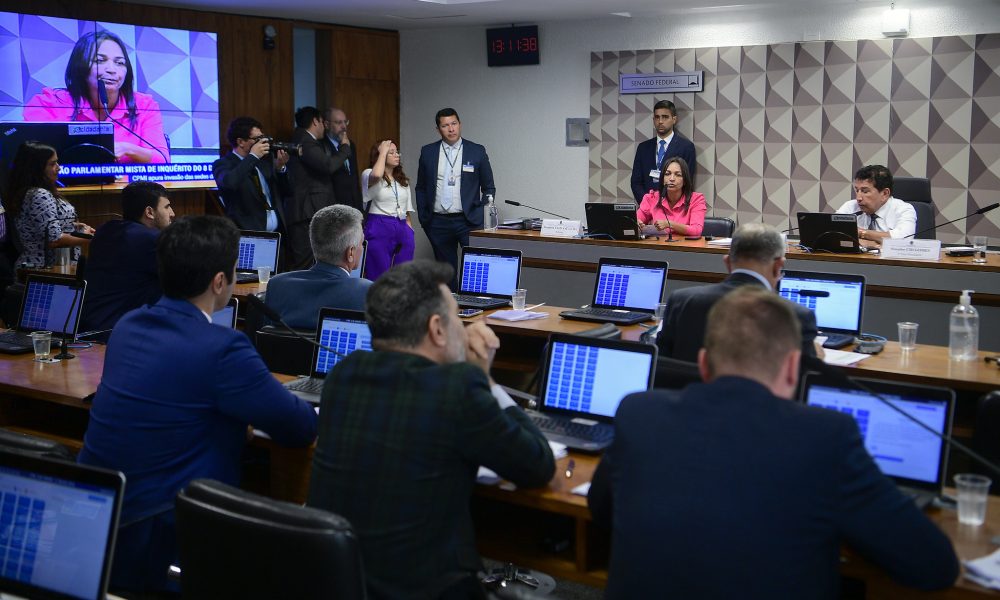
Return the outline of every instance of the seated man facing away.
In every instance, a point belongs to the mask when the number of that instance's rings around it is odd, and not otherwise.
[[[447,286],[454,274],[449,265],[419,260],[394,267],[373,283],[367,298],[366,315],[371,331],[373,352],[354,351],[327,374],[321,401],[320,433],[314,457],[307,505],[340,513],[352,523],[360,539],[369,594],[371,599],[444,598],[476,597],[478,583],[473,575],[483,567],[476,551],[469,505],[478,466],[484,465],[521,487],[545,486],[554,474],[554,459],[546,439],[488,373],[499,341],[490,329],[478,321],[466,328],[457,315],[457,305]]]
[[[662,329],[657,341],[661,356],[692,362],[696,360],[705,336],[707,314],[716,302],[737,287],[748,286],[775,291],[785,263],[785,245],[780,233],[772,227],[761,223],[749,223],[739,227],[733,235],[728,255],[723,258],[729,277],[720,283],[679,289],[670,295]],[[817,329],[815,315],[807,308],[781,299],[793,310],[798,318],[802,335],[801,349],[806,356],[817,355],[815,340]]]
[[[882,165],[870,165],[860,168],[855,175],[853,184],[856,199],[846,202],[836,212],[840,214],[849,214],[862,213],[856,215],[860,240],[881,244],[883,239],[888,238],[896,239],[908,237],[915,233],[917,218],[916,211],[909,203],[892,196],[893,178],[889,170]]]
[[[121,195],[122,219],[107,222],[98,228],[91,243],[84,276],[88,283],[81,318],[80,332],[103,332],[88,339],[106,341],[112,328],[125,313],[146,304],[154,303],[161,295],[156,259],[156,245],[160,232],[170,224],[174,217],[167,191],[160,183],[145,181],[134,181],[123,189]]]
[[[164,296],[157,303],[134,310],[121,319],[110,337],[101,383],[94,398],[79,462],[124,471],[127,483],[112,575],[112,588],[136,591],[169,589],[165,569],[177,560],[173,507],[175,494],[194,478],[208,478],[239,485],[242,453],[250,425],[267,432],[278,445],[306,446],[315,439],[317,417],[310,405],[291,394],[274,378],[242,332],[213,324],[209,315],[227,304],[234,287],[239,233],[230,221],[221,217],[201,216],[179,220],[161,234],[156,250]]]
[[[713,306],[698,363],[704,383],[691,385],[682,392],[656,391],[627,395],[615,415],[615,439],[595,471],[588,501],[595,520],[613,528],[607,598],[838,598],[840,545],[846,543],[901,584],[927,589],[951,586],[960,570],[949,539],[882,474],[865,448],[852,416],[791,402],[797,382],[801,336],[797,320],[786,302],[764,290],[746,287],[729,294]]]
[[[357,209],[344,205],[334,205],[322,208],[315,213],[311,221],[309,231],[312,252],[316,258],[316,264],[308,270],[292,271],[276,275],[267,283],[266,304],[276,310],[287,324],[295,329],[312,330],[316,328],[320,308],[329,307],[361,311],[365,309],[365,296],[372,283],[366,279],[350,277],[350,272],[360,264],[363,238],[362,215]]]

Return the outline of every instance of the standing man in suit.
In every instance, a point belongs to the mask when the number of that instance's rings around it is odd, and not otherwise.
[[[232,119],[227,130],[227,138],[233,150],[213,163],[213,173],[226,214],[239,229],[258,231],[282,231],[284,224],[283,201],[289,190],[286,165],[289,159],[288,153],[283,150],[270,153],[270,140],[263,135],[261,123],[254,118],[245,116]]]
[[[315,439],[317,418],[311,406],[281,387],[243,333],[211,323],[211,313],[227,305],[233,291],[240,233],[229,220],[213,216],[181,218],[161,233],[157,246],[157,260],[164,295],[157,303],[131,311],[118,322],[109,341],[101,382],[95,394],[79,462],[122,471],[128,480],[112,573],[112,587],[139,592],[177,588],[166,579],[167,566],[178,563],[173,507],[176,493],[195,478],[215,479],[231,485],[239,485],[243,452],[250,426],[266,431],[277,444],[305,447]]]
[[[696,360],[704,341],[707,315],[714,304],[731,291],[742,286],[761,287],[775,292],[785,261],[785,245],[780,233],[772,227],[761,223],[750,223],[740,226],[734,233],[728,254],[723,259],[730,276],[720,283],[680,289],[670,295],[662,329],[657,341],[661,356],[692,362]],[[801,344],[802,353],[807,356],[816,356],[817,350],[814,342],[817,331],[815,316],[808,308],[781,299],[794,311],[799,320],[802,337]]]
[[[610,526],[613,532],[607,598],[838,598],[841,544],[847,544],[902,584],[928,590],[952,586],[960,570],[951,542],[880,470],[866,450],[856,423],[850,415],[793,402],[799,368],[801,331],[788,303],[764,290],[748,286],[728,294],[710,310],[704,349],[699,352],[698,365],[704,384],[693,384],[681,392],[661,390],[629,395],[622,401],[614,419],[615,437],[595,472],[588,500],[595,521]]]
[[[682,157],[689,167],[691,178],[694,183],[696,170],[695,149],[693,143],[674,130],[678,117],[674,103],[667,100],[661,100],[654,105],[653,122],[657,137],[644,141],[638,145],[633,165],[633,169],[630,181],[632,193],[637,205],[641,202],[643,196],[651,190],[658,189],[660,184],[660,174],[665,158]]]
[[[335,171],[332,177],[336,202],[340,204],[345,204],[357,209],[363,211],[359,174],[360,170],[357,160],[356,146],[348,139],[347,129],[350,122],[342,109],[331,107],[324,112],[324,123],[325,129],[324,144],[331,156],[339,156],[341,144],[348,146],[348,156],[344,160],[342,166]]]
[[[448,263],[457,272],[458,247],[468,247],[470,231],[483,228],[483,208],[487,202],[482,195],[496,195],[492,169],[484,146],[462,139],[460,118],[454,108],[443,108],[437,112],[435,119],[441,141],[423,146],[420,154],[415,192],[419,220],[430,242],[437,260]],[[453,279],[450,285],[452,290],[457,289],[457,280]]]
[[[285,206],[288,223],[288,242],[286,246],[289,269],[305,269],[310,267],[314,261],[309,240],[309,224],[316,210],[337,203],[332,176],[351,157],[351,145],[344,132],[338,153],[332,154],[324,140],[325,129],[321,113],[315,107],[307,106],[297,110],[295,114],[296,128],[292,138],[293,143],[301,144],[301,155],[292,158],[289,163],[292,191],[291,201]]]

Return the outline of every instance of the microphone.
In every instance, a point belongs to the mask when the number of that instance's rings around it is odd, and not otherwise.
[[[130,133],[134,135],[141,141],[157,152],[163,159],[165,163],[169,162],[164,152],[136,132],[136,131],[112,117],[110,111],[106,85],[103,79],[98,78],[97,82],[99,101],[105,111],[107,118],[115,124],[123,128]]]
[[[1000,467],[965,445],[955,440],[952,436],[939,433],[887,399],[861,383],[846,376],[842,371],[831,367],[817,357],[803,356],[802,361],[806,368],[816,371],[835,380],[868,394],[875,398],[880,402],[932,434],[950,446],[959,450],[991,471],[995,477],[1000,477]]]
[[[554,213],[526,204],[511,200],[505,200],[505,203],[514,206],[523,207],[531,209],[547,214],[557,217],[564,220],[573,220],[568,217]]]
[[[346,359],[347,355],[304,335],[292,328],[283,320],[278,312],[268,305],[255,294],[248,294],[245,299],[251,307],[260,312],[268,319],[279,324],[286,330],[295,336],[319,348]]]
[[[84,274],[86,266],[86,256],[81,254],[77,262],[74,291],[69,310],[66,317],[62,331],[68,333],[68,325],[76,307],[80,292],[85,284],[84,278]],[[68,351],[69,344],[76,339],[71,340],[72,335],[68,338],[63,338],[60,353],[52,358],[62,360],[75,358],[75,355]]]
[[[986,206],[966,215],[950,221],[921,230],[899,239],[907,239],[926,232],[932,231],[949,224],[964,220],[976,215],[981,215],[1000,207],[1000,203],[993,203],[993,204]]]

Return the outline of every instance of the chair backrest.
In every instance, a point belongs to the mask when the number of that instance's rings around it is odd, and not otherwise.
[[[313,345],[307,341],[294,336],[282,328],[268,325],[257,330],[255,334],[255,346],[270,371],[278,373],[293,375],[306,375],[310,374],[313,357]],[[301,334],[310,339],[315,338],[315,333],[310,331],[302,331]]]
[[[930,179],[915,177],[893,177],[892,196],[907,202],[915,208],[917,219],[916,232],[924,232],[914,236],[918,239],[936,239],[936,231],[922,231],[935,225],[934,208],[931,192]]]
[[[702,381],[699,369],[697,364],[660,355],[657,359],[657,363],[654,381],[654,388],[681,389],[692,383],[698,383]]]
[[[703,231],[703,235],[707,236],[722,237],[732,237],[736,227],[735,223],[732,219],[724,217],[705,217]]]
[[[51,458],[73,461],[74,457],[69,448],[58,442],[49,439],[0,428],[0,447],[36,457]]]
[[[979,399],[973,436],[973,446],[976,451],[987,459],[995,463],[1000,462],[1000,389],[986,394]],[[973,461],[972,467],[975,471],[992,476],[991,472]],[[1000,494],[1000,483],[994,482],[990,491],[994,494]]]
[[[182,594],[184,598],[240,598],[244,600],[281,598],[312,599],[364,599],[366,595],[363,567],[359,542],[349,522],[344,518],[329,512],[270,499],[211,480],[199,479],[192,482],[178,494],[176,501],[177,532],[180,558]]]

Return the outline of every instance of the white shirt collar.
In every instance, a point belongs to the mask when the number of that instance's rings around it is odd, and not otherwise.
[[[737,268],[739,269],[733,269],[730,274],[733,275],[738,273],[747,275],[751,276],[757,280],[763,285],[770,291],[773,289],[770,283],[764,276],[757,272],[749,269]]]
[[[464,140],[460,137],[455,143],[454,145],[450,145],[443,139],[441,140],[442,144],[442,151],[446,146],[453,149],[457,149],[461,147],[463,141]]]
[[[661,138],[657,135],[659,144],[659,141],[666,141],[668,146],[674,135],[674,131],[672,129],[670,133],[670,134],[665,137]]]

